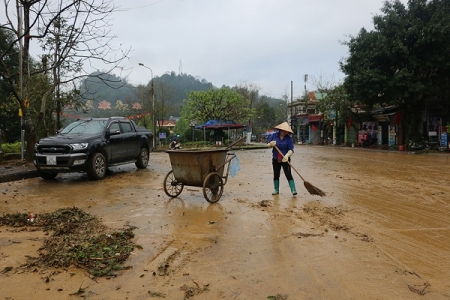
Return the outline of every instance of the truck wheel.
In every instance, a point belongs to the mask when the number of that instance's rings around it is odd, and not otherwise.
[[[147,167],[148,166],[149,158],[149,152],[147,148],[146,147],[142,147],[140,151],[139,155],[135,164],[138,169],[143,169]]]
[[[57,173],[51,173],[43,171],[38,171],[39,174],[41,178],[45,179],[46,180],[52,180],[59,174]]]
[[[96,153],[92,155],[87,171],[88,178],[92,180],[99,180],[105,177],[107,169],[107,165],[106,160],[104,155],[100,153]]]

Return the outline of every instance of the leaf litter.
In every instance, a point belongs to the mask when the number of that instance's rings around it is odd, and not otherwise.
[[[73,266],[85,270],[94,277],[111,276],[117,276],[114,272],[131,268],[123,265],[137,245],[132,242],[135,227],[129,227],[111,232],[98,218],[77,208],[62,208],[52,213],[45,213],[38,215],[33,215],[24,213],[4,214],[0,219],[0,226],[21,227],[30,227],[34,230],[39,229],[49,233],[43,244],[38,250],[40,256],[36,257],[27,256],[27,263],[21,266],[29,269],[44,268],[56,268]]]

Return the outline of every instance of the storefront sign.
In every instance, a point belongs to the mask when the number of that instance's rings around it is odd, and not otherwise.
[[[368,135],[367,135],[366,131],[359,131],[358,134],[358,144],[360,144],[364,142],[362,141],[367,141],[367,139]]]
[[[392,125],[389,125],[389,138],[388,142],[389,146],[392,146],[396,144],[396,126]]]
[[[440,143],[442,147],[448,147],[448,134],[449,133],[445,132],[441,134],[441,143]]]

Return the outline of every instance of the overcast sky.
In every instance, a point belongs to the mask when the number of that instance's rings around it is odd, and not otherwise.
[[[150,78],[150,71],[137,65],[142,63],[152,69],[154,76],[160,76],[169,71],[180,72],[205,79],[219,87],[223,85],[233,86],[244,82],[255,84],[260,87],[261,93],[273,97],[280,97],[285,94],[290,95],[290,85],[292,80],[294,97],[304,92],[304,74],[317,78],[324,76],[328,81],[341,82],[344,76],[340,71],[338,61],[347,56],[347,47],[340,43],[349,39],[349,35],[356,35],[362,27],[373,30],[372,16],[381,12],[384,0],[185,0],[116,0],[115,4],[120,7],[120,11],[115,13],[113,30],[121,44],[132,48],[131,58],[127,64],[132,69],[128,79],[130,84],[147,84]],[[313,82],[306,82],[307,90],[314,90]]]
[[[115,75],[128,76],[128,82],[135,85],[148,83],[151,78],[151,71],[137,64],[142,63],[153,70],[154,76],[160,76],[168,72],[180,72],[207,80],[218,87],[249,83],[258,86],[261,94],[278,98],[286,94],[290,97],[292,80],[294,97],[304,93],[304,74],[309,74],[306,90],[314,90],[313,79],[325,78],[325,81],[337,84],[345,77],[339,70],[339,61],[347,55],[347,47],[340,43],[349,40],[349,35],[356,36],[362,27],[373,30],[372,17],[380,12],[385,0],[184,0],[113,0],[119,11],[114,12],[112,22],[112,33],[117,36],[115,42],[125,48],[131,48],[130,59],[124,63],[124,71]],[[408,0],[401,0],[405,5]]]

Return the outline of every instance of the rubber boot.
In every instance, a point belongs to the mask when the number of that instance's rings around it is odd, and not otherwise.
[[[273,181],[274,185],[274,190],[272,194],[273,195],[278,195],[279,193],[279,180],[275,180]]]
[[[291,191],[293,195],[297,195],[297,193],[294,180],[289,180],[288,182],[291,189]]]

